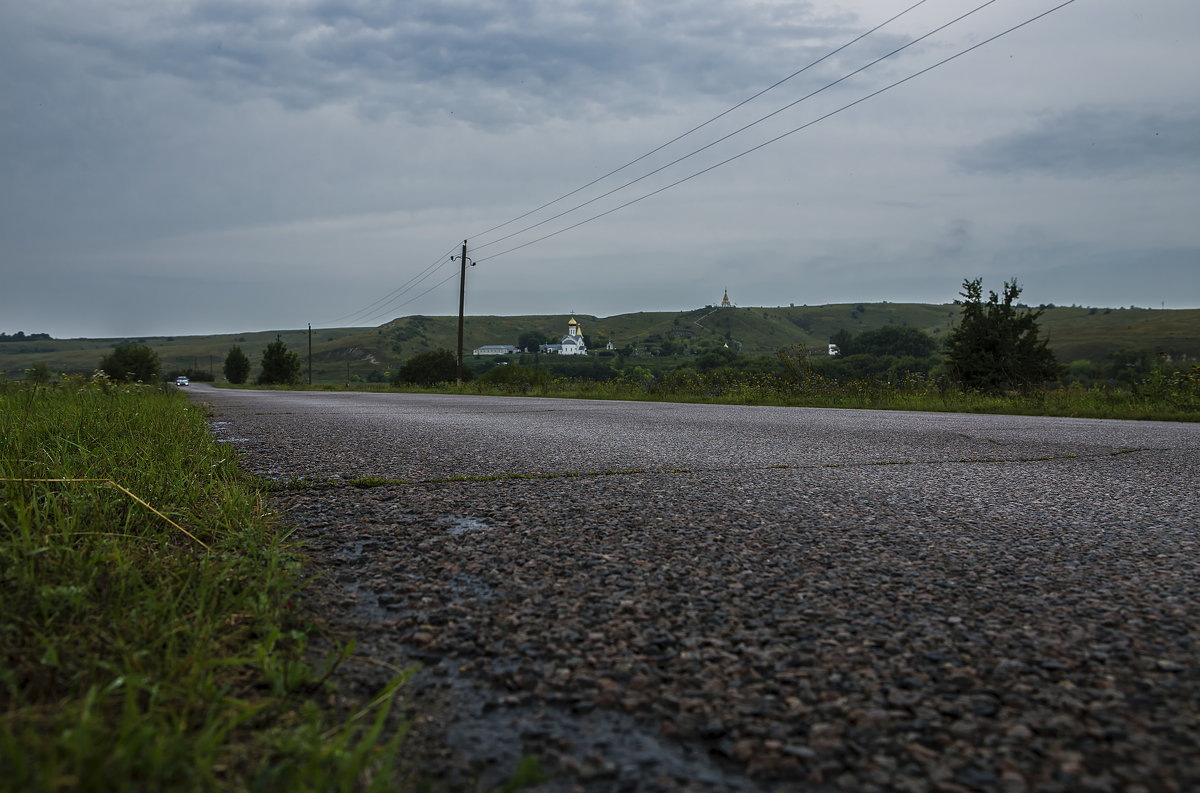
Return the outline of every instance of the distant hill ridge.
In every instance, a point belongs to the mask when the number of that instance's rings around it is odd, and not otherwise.
[[[465,319],[464,352],[489,344],[517,344],[522,334],[536,333],[548,340],[562,336],[572,315],[578,319],[593,351],[610,340],[619,351],[628,347],[651,351],[708,340],[729,346],[748,356],[768,355],[782,347],[801,345],[820,351],[839,329],[855,334],[889,325],[911,326],[942,340],[958,321],[960,306],[884,302],[780,307],[707,307],[681,312],[637,312],[604,317],[581,314],[502,316],[470,316]],[[12,339],[0,346],[0,372],[14,378],[35,363],[45,362],[52,372],[91,372],[105,353],[121,342],[144,343],[155,349],[166,370],[192,369],[220,374],[226,352],[237,343],[250,358],[255,371],[262,351],[277,334],[307,362],[309,336],[306,329],[191,336],[90,339]],[[1117,349],[1147,348],[1166,352],[1178,359],[1200,360],[1200,309],[1175,309],[1046,307],[1039,323],[1061,363],[1080,359],[1101,360]],[[454,350],[457,345],[457,317],[416,315],[398,318],[379,327],[312,330],[314,381],[329,382],[395,369],[407,358],[438,347]]]

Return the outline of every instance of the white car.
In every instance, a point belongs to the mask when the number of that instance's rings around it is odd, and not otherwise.
[[[176,378],[175,383],[176,387],[181,387],[188,386],[190,383],[189,379],[185,376],[180,376]]]

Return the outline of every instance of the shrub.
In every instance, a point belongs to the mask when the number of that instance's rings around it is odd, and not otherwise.
[[[230,349],[224,361],[223,372],[228,382],[235,384],[243,384],[247,380],[251,366],[248,358],[238,345],[234,345]]]
[[[257,384],[268,385],[273,384],[290,385],[300,382],[302,375],[302,366],[299,356],[296,352],[288,350],[281,338],[278,334],[276,340],[270,343],[264,350],[261,365],[261,372],[257,380]]]
[[[551,378],[549,373],[545,371],[516,365],[496,366],[479,379],[480,384],[502,391],[507,391],[517,393],[527,393],[535,387],[544,388],[550,383]]]
[[[149,346],[123,344],[117,346],[113,352],[103,357],[98,366],[111,380],[122,382],[139,382],[149,383],[157,381],[160,368],[160,363],[157,355]]]
[[[424,386],[429,386],[439,383],[456,381],[458,368],[456,355],[448,349],[437,349],[411,358],[400,368],[393,382],[397,385],[404,384],[414,384]],[[471,380],[475,374],[468,368],[464,367],[462,377],[465,382]]]

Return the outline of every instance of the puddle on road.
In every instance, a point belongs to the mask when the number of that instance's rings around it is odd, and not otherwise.
[[[472,532],[492,530],[493,527],[484,521],[476,518],[449,515],[442,518],[439,522],[447,525],[447,533],[453,536],[461,536]]]
[[[590,700],[552,701],[495,687],[490,674],[519,659],[506,650],[480,657],[474,669],[460,669],[458,656],[430,656],[411,645],[406,651],[425,664],[411,683],[415,688],[441,690],[449,703],[450,721],[442,723],[446,740],[473,769],[479,789],[494,790],[506,782],[522,756],[537,754],[553,778],[538,788],[546,793],[616,793],[623,790],[650,793],[685,790],[700,793],[760,793],[764,789],[711,753],[707,744],[678,742],[660,735],[655,720],[644,721],[624,712],[594,707]],[[342,544],[334,555],[345,565],[336,574],[355,619],[378,628],[392,619],[412,615],[419,606],[404,594],[404,586],[389,587],[362,575],[359,564],[387,542],[376,536],[363,536]],[[446,602],[487,601],[498,596],[488,576],[458,572],[443,579],[441,596]],[[461,537],[497,529],[483,519],[450,514],[433,521],[446,536]]]
[[[216,442],[221,443],[232,443],[234,444],[251,442],[249,438],[241,437],[232,437],[227,433],[231,433],[232,422],[228,421],[209,421],[210,429],[215,437]]]
[[[388,618],[390,612],[381,600],[380,595],[369,586],[364,585],[357,581],[343,582],[346,597],[351,601],[356,615],[368,622],[382,622]]]
[[[731,793],[761,793],[762,788],[736,770],[724,768],[702,744],[682,744],[660,737],[654,724],[642,722],[630,715],[616,711],[585,709],[527,698],[514,704],[498,698],[499,693],[459,673],[444,662],[421,673],[430,684],[449,689],[456,715],[445,731],[447,742],[478,769],[481,783],[489,790],[503,784],[520,757],[533,753],[546,762],[548,749],[577,770],[556,776],[539,788],[547,793],[686,790]]]

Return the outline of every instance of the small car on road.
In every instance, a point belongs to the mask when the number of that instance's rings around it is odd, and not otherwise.
[[[178,387],[184,387],[189,385],[190,381],[188,377],[184,376],[178,376],[175,381],[175,385]]]

